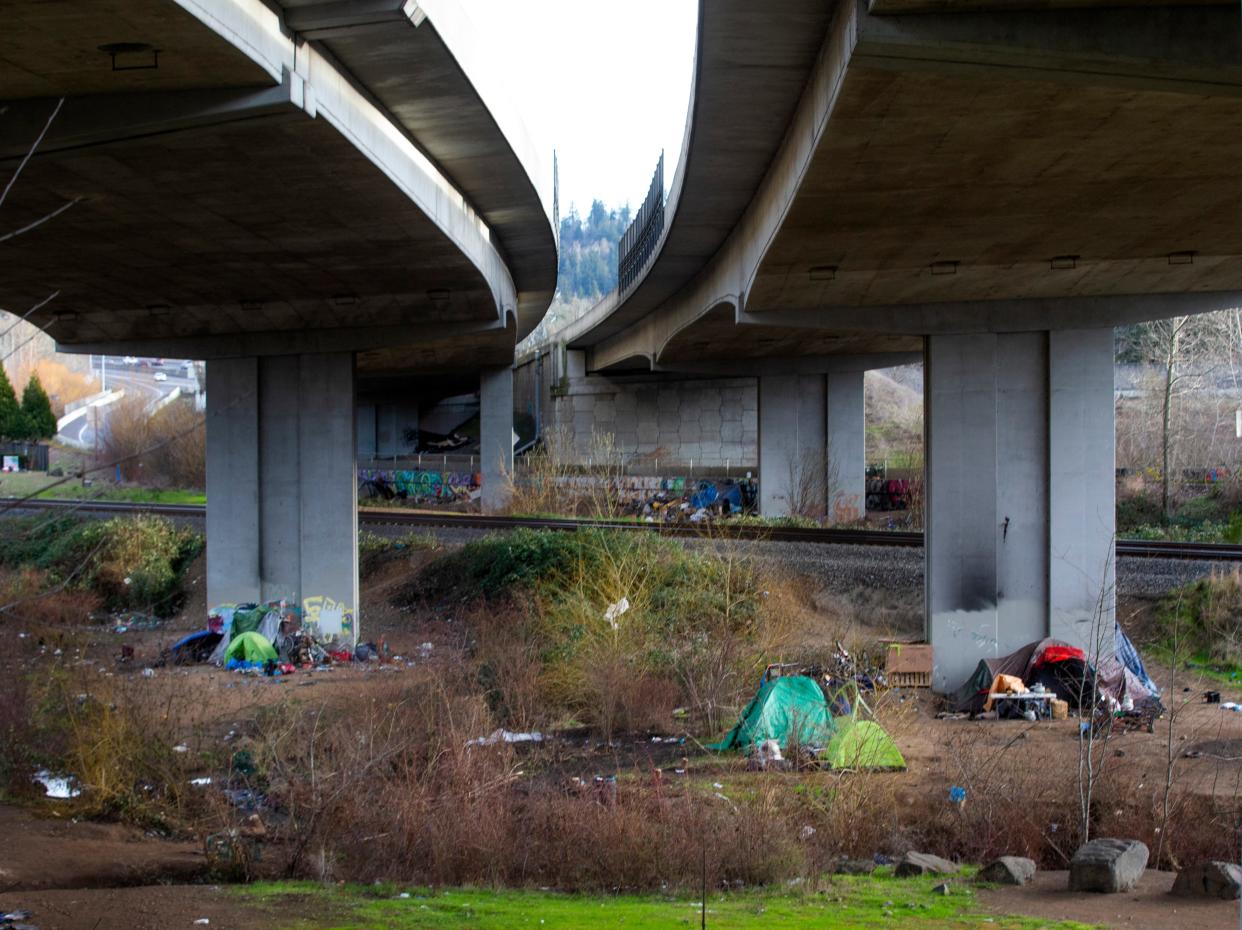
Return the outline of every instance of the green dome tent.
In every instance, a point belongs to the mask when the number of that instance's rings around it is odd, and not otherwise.
[[[259,663],[277,659],[278,655],[269,640],[259,633],[251,631],[239,634],[232,639],[224,655],[225,662],[234,661],[242,662]]]
[[[717,750],[740,748],[748,752],[765,740],[776,740],[784,751],[794,744],[805,746],[825,746],[834,733],[834,724],[822,691],[812,678],[805,676],[785,676],[766,679],[729,734],[719,742],[706,748]]]
[[[837,729],[821,758],[834,769],[874,770],[879,769],[905,769],[906,765],[903,757],[889,734],[878,723],[854,718],[842,718],[837,721]]]

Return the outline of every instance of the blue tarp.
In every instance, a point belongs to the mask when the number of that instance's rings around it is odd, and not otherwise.
[[[219,635],[214,634],[209,630],[202,630],[188,635],[173,645],[170,650],[175,651],[191,643],[209,636]]]
[[[1154,695],[1160,695],[1160,690],[1149,676],[1137,651],[1132,642],[1118,623],[1115,627],[1115,651],[1117,659]]]

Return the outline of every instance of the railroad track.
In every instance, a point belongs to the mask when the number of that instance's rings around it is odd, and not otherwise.
[[[411,526],[474,529],[504,529],[525,528],[570,531],[593,527],[632,531],[658,532],[668,536],[703,537],[824,544],[869,545],[914,548],[923,546],[923,533],[916,532],[760,526],[746,523],[703,524],[650,524],[631,521],[583,520],[560,518],[511,517],[381,508],[359,508],[359,523],[368,526]],[[173,517],[204,518],[205,506],[189,504],[158,504],[104,501],[0,498],[0,515],[9,510],[61,510],[80,513],[121,514],[145,513]],[[1242,561],[1242,545],[1119,539],[1116,546],[1117,556],[1222,561]]]

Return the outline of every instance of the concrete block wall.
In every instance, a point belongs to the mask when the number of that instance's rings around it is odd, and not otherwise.
[[[567,377],[548,399],[544,428],[549,435],[557,435],[579,456],[589,457],[598,434],[611,434],[614,451],[627,460],[667,462],[670,468],[706,467],[755,468],[758,462],[758,380],[752,377],[704,380],[623,380],[596,375]]]

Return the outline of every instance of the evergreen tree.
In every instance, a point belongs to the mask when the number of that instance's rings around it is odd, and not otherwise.
[[[1,363],[0,365],[0,438],[16,440],[23,439],[26,432],[25,418],[17,401],[15,392]]]
[[[23,392],[21,404],[21,411],[24,416],[27,438],[31,440],[50,439],[57,434],[57,419],[52,409],[50,400],[37,375],[32,373]]]

